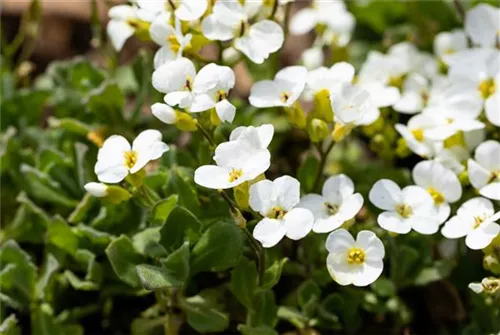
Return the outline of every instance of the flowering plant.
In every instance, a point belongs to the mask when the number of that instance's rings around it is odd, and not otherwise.
[[[53,62],[36,79],[24,70],[30,64],[22,51],[17,56],[15,40],[2,52],[2,126],[1,141],[2,211],[0,292],[2,333],[64,334],[97,333],[168,334],[215,333],[269,334],[372,333],[495,333],[500,331],[500,10],[492,5],[443,2],[314,1],[305,3],[288,0],[136,0],[110,7],[105,29],[95,21],[94,38],[108,54],[110,64],[100,67],[83,58]],[[117,63],[117,55],[135,37],[142,46],[132,62]],[[40,3],[34,0],[19,34],[39,25]],[[290,54],[299,39],[311,46]]]

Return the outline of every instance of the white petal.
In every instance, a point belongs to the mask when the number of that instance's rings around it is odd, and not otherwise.
[[[346,253],[349,249],[355,245],[355,241],[351,234],[347,230],[343,229],[339,229],[329,234],[326,241],[326,249],[332,254],[337,254]]]
[[[278,106],[282,106],[284,104],[280,99],[281,92],[278,86],[273,81],[269,80],[264,80],[256,83],[252,86],[249,98],[249,101],[251,105],[258,108],[262,108]]]
[[[216,104],[215,107],[217,114],[219,118],[222,122],[227,122],[231,123],[234,119],[236,110],[235,106],[231,104],[228,100],[224,99]]]
[[[315,218],[323,217],[324,218],[328,217],[327,213],[325,209],[326,208],[324,204],[326,199],[321,196],[317,194],[307,194],[301,198],[299,203],[296,207],[305,208],[310,210]]]
[[[317,18],[316,11],[311,8],[306,8],[301,10],[296,14],[292,18],[290,24],[290,31],[294,34],[303,34],[313,29],[317,22]]]
[[[192,61],[186,58],[180,58],[163,65],[153,72],[152,81],[154,88],[161,92],[166,93],[185,90],[184,89],[187,79],[193,80],[196,74],[196,70]]]
[[[176,32],[174,28],[169,24],[170,18],[170,13],[166,12],[155,18],[150,27],[149,30],[151,38],[154,42],[161,46],[165,45],[171,35],[176,36]]]
[[[298,240],[306,236],[311,230],[314,222],[314,218],[312,214],[309,210],[302,208],[294,208],[285,215],[283,219],[286,231],[286,236],[291,239]]]
[[[481,195],[490,199],[496,200],[500,200],[500,182],[496,181],[498,182],[493,182],[487,185],[480,188],[479,192]]]
[[[468,173],[469,179],[472,185],[473,186],[477,189],[479,189],[488,184],[489,180],[490,180],[491,174],[488,170],[484,168],[475,161],[469,158],[468,163]]]
[[[196,184],[209,188],[214,189],[227,189],[237,185],[237,181],[232,183],[229,181],[229,177],[230,169],[217,166],[213,165],[207,165],[199,167],[195,171],[194,176],[194,180]]]
[[[487,99],[485,105],[485,113],[488,120],[490,122],[494,125],[498,127],[500,127],[500,92],[497,92],[492,96]],[[500,86],[500,83],[496,84]]]
[[[317,218],[313,226],[313,231],[316,233],[325,233],[330,232],[342,226],[346,220],[343,216],[339,214],[335,214],[335,215]],[[323,207],[325,207],[324,204]]]
[[[356,238],[356,244],[363,249],[366,255],[366,259],[371,260],[382,259],[385,255],[385,250],[384,246],[382,242],[372,231],[364,230],[359,232]]]
[[[396,111],[407,114],[413,114],[418,112],[422,110],[423,106],[423,101],[422,97],[419,93],[415,92],[404,92],[398,101],[393,106]]]
[[[85,190],[92,195],[96,197],[103,197],[107,196],[107,185],[101,183],[91,182],[84,185]]]
[[[396,204],[400,203],[402,199],[402,194],[401,190],[397,184],[390,180],[386,179],[383,179],[376,182],[371,189],[369,193],[369,198],[372,203],[379,208],[385,210],[393,210]]]
[[[161,103],[156,103],[151,106],[152,114],[156,117],[161,121],[167,124],[175,124],[176,120],[176,117],[175,112],[173,108],[165,104]]]
[[[202,112],[212,108],[217,104],[210,94],[201,93],[203,94],[197,94],[193,96],[192,102],[189,108],[189,112],[195,113]]]
[[[343,286],[352,284],[357,276],[362,274],[362,270],[361,266],[352,266],[347,263],[347,256],[331,253],[327,257],[327,269],[330,275],[338,284]]]
[[[344,197],[354,194],[354,185],[352,181],[349,177],[344,174],[339,174],[341,175],[332,176],[327,179],[323,185],[322,190],[322,196],[328,197],[330,194],[339,193]]]
[[[349,63],[345,62],[340,62],[336,63],[331,67],[329,71],[332,78],[334,80],[338,82],[346,82],[351,83],[354,78],[355,70],[353,66]]]
[[[480,283],[470,283],[468,286],[469,290],[470,289],[474,292],[479,294],[479,293],[483,292],[484,289],[482,284]]]
[[[115,20],[126,20],[127,18],[131,18],[136,16],[136,10],[134,7],[127,5],[116,5],[118,6],[114,6],[109,9],[108,14],[109,18]]]
[[[500,170],[500,143],[493,140],[489,140],[484,142],[478,146],[475,152],[475,160],[484,168],[491,172],[495,171]]]
[[[167,42],[166,45],[162,46],[161,48],[157,50],[154,56],[154,68],[157,69],[163,65],[171,61],[175,60],[177,56],[172,50],[169,42]]]
[[[285,175],[274,180],[274,185],[278,202],[285,210],[289,210],[294,207],[299,203],[300,199],[300,184],[298,180],[292,177]]]
[[[286,229],[283,223],[279,220],[264,218],[257,224],[253,231],[254,238],[260,242],[264,248],[269,248],[275,246],[285,235]]]
[[[359,287],[363,287],[368,285],[376,281],[381,274],[383,270],[383,260],[366,260],[362,265],[362,272],[354,277],[353,285]]]
[[[123,180],[128,174],[128,169],[124,162],[120,162],[115,160],[99,160],[96,164],[94,170],[96,174],[99,181],[106,183],[117,183]]]
[[[490,223],[484,227],[480,227],[474,230],[468,234],[465,241],[467,246],[472,249],[475,250],[481,249],[487,247],[492,241],[500,232],[500,225],[494,223]]]
[[[452,203],[458,201],[462,194],[462,190],[460,182],[455,174],[438,162],[434,161],[422,161],[415,166],[412,172],[413,179],[417,185],[425,189],[431,187],[444,195],[446,202]]]
[[[364,200],[361,194],[357,193],[347,197],[343,202],[339,210],[339,214],[343,217],[345,221],[352,219],[359,211],[362,208]]]
[[[442,235],[450,239],[454,239],[466,236],[472,229],[473,218],[465,218],[457,215],[452,217],[446,222],[441,230]]]
[[[241,126],[234,129],[230,135],[230,141],[235,141],[241,139],[246,140],[248,134],[251,134],[253,137],[254,129],[255,129],[257,133],[259,139],[259,143],[258,148],[260,149],[264,149],[268,147],[271,141],[274,134],[274,127],[270,124],[265,124],[258,127],[251,126],[247,127]]]
[[[253,47],[258,49],[264,59],[267,59],[270,53],[274,53],[282,47],[284,40],[284,35],[283,30],[280,25],[273,21],[267,20],[262,20],[252,25],[249,30],[248,35],[251,42],[250,43]],[[254,60],[252,59],[255,63],[260,63],[258,59]],[[243,49],[241,51],[245,53]],[[247,53],[247,56],[251,57]],[[235,45],[237,48],[239,47]]]
[[[120,51],[125,43],[127,39],[133,35],[135,30],[129,25],[125,21],[112,20],[108,22],[107,28],[107,33],[115,50]]]
[[[268,180],[262,180],[250,186],[249,193],[249,202],[250,206],[253,210],[258,212],[265,216],[269,213],[272,207],[276,205],[275,200],[273,196],[274,185],[272,181]]]
[[[448,218],[449,217],[451,212],[451,208],[449,204],[447,203],[443,203],[439,205],[435,205],[435,209],[437,213],[437,219],[439,224],[441,224],[445,222]]]
[[[205,93],[213,89],[222,89],[226,91],[234,87],[235,81],[234,72],[230,67],[224,66],[220,66],[214,63],[210,63],[202,68],[198,73],[194,81],[193,86],[193,91],[196,93]]]
[[[487,4],[480,4],[466,12],[465,23],[465,31],[471,38],[474,43],[483,47],[494,47],[496,42],[498,31],[498,24],[500,17],[500,15],[497,8]]]
[[[135,173],[141,169],[151,160],[157,159],[161,157],[163,153],[169,150],[168,145],[162,142],[162,136],[160,132],[156,130],[149,129],[142,132],[137,136],[132,145],[132,150],[137,154],[137,160],[133,167],[130,169],[130,173]]]
[[[211,40],[217,40],[226,41],[232,39],[234,36],[234,32],[231,26],[228,26],[220,23],[217,19],[215,15],[211,14],[204,19],[202,23],[202,29],[203,35],[207,38]]]
[[[411,185],[406,187],[402,191],[402,196],[403,194],[402,202],[412,207],[414,212],[423,209],[429,209],[433,207],[434,203],[433,199],[428,192],[424,189],[418,186]]]
[[[165,95],[164,99],[165,103],[166,103],[171,106],[175,106],[177,105],[181,108],[190,108],[193,103],[194,99],[194,95],[191,92],[187,91],[179,91],[175,92],[172,92]]]
[[[439,229],[439,223],[436,215],[435,217],[424,216],[412,215],[410,218],[406,219],[411,226],[413,230],[417,231],[418,233],[428,235],[436,233]]]
[[[192,0],[188,1],[182,1],[179,7],[175,10],[175,14],[180,20],[187,21],[193,21],[199,19],[205,12],[207,8],[207,0]]]
[[[378,215],[377,221],[380,226],[388,231],[400,234],[406,234],[410,232],[412,227],[410,222],[406,219],[401,218],[397,213],[393,212],[384,212]]]

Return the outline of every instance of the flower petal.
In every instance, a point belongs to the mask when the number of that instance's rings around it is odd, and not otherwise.
[[[286,233],[286,229],[283,222],[274,219],[264,218],[257,224],[253,231],[254,238],[260,242],[264,248],[269,248],[274,246],[279,243]]]
[[[398,185],[394,182],[387,179],[383,179],[376,182],[371,189],[369,193],[369,198],[372,203],[379,208],[385,210],[393,210],[396,204],[400,203],[402,199],[402,192]]]
[[[287,237],[294,240],[298,240],[306,236],[311,230],[314,222],[314,218],[312,214],[309,210],[302,208],[294,208],[285,215],[283,219]]]

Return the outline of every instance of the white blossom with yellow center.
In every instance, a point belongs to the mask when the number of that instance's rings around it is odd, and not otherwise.
[[[462,188],[459,180],[454,172],[446,168],[441,164],[435,161],[428,161],[419,162],[413,169],[412,174],[415,184],[426,190],[431,196],[434,202],[434,207],[438,214],[438,219],[440,224],[444,222],[449,217],[451,210],[449,203],[453,203],[459,200],[462,194]]]
[[[131,146],[127,140],[123,136],[113,135],[108,138],[98,152],[97,162],[95,166],[95,172],[99,181],[106,183],[117,183],[123,180],[129,174],[134,174],[143,168],[149,161],[157,159],[165,152],[169,150],[168,145],[161,141],[162,137],[161,133],[156,130],[145,130],[136,137]]]
[[[385,255],[385,249],[383,243],[373,232],[365,230],[359,232],[355,241],[351,234],[345,229],[338,229],[330,234],[326,241],[326,248],[329,252],[326,263],[329,272],[333,280],[342,285],[367,286],[376,280],[381,274],[383,270],[383,259]]]
[[[409,119],[406,125],[397,123],[395,126],[396,131],[402,136],[410,150],[421,157],[430,158],[434,157],[443,147],[443,141],[433,140],[428,137],[428,132],[434,128],[436,124],[434,119],[431,115],[423,114],[418,114]]]
[[[434,205],[434,201],[428,191],[418,186],[408,186],[402,189],[393,181],[386,179],[381,179],[375,183],[369,193],[369,199],[375,206],[385,211],[378,215],[377,221],[380,226],[388,231],[400,234],[407,234],[413,229],[419,233],[428,235],[437,232],[439,225],[438,213],[436,211]]]
[[[477,189],[482,196],[495,200],[500,200],[500,143],[493,140],[489,140],[482,143],[476,148],[474,158],[468,160],[468,173],[472,186]]]
[[[273,181],[267,180],[263,180],[256,183],[251,186],[249,191],[250,195],[249,199],[250,207],[261,214],[264,218],[258,222],[254,229],[253,234],[254,238],[261,242],[263,247],[268,248],[275,246],[284,236],[294,240],[298,240],[304,237],[311,231],[314,221],[313,215],[309,210],[302,208],[297,208],[300,198],[300,183],[296,179],[289,176],[282,176]]]
[[[475,250],[487,247],[500,232],[500,225],[496,222],[500,217],[500,212],[494,213],[493,203],[489,200],[481,197],[477,197],[467,201],[461,205],[456,214],[446,222],[440,233],[447,238],[453,239],[466,237],[465,242],[468,247]]]

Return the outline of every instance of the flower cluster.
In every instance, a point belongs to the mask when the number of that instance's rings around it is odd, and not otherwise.
[[[382,211],[376,219],[379,226],[394,235],[415,232],[426,236],[440,232],[448,239],[465,238],[465,244],[473,250],[489,246],[500,231],[500,212],[495,213],[493,200],[500,200],[500,143],[487,135],[500,126],[500,61],[498,25],[499,10],[488,5],[478,5],[465,14],[464,30],[438,33],[434,41],[434,54],[423,52],[410,42],[395,43],[386,52],[370,51],[357,73],[353,65],[343,60],[325,67],[324,47],[344,48],[349,42],[355,25],[355,18],[341,1],[314,1],[312,6],[301,10],[288,22],[288,1],[138,1],[132,5],[122,5],[111,8],[108,34],[115,48],[120,51],[126,39],[135,34],[139,37],[147,35],[159,46],[154,58],[153,87],[164,95],[164,103],[157,102],[151,106],[152,113],[161,121],[186,131],[199,131],[211,144],[215,164],[199,166],[194,173],[194,182],[200,186],[219,191],[234,211],[257,220],[252,235],[265,249],[277,245],[285,236],[293,240],[302,239],[310,233],[330,233],[326,240],[327,268],[332,278],[341,285],[365,286],[375,281],[383,271],[384,245],[373,231],[359,230],[356,239],[347,231],[364,205],[363,197],[347,174],[335,174],[325,180],[320,193],[322,169],[310,194],[301,194],[301,183],[287,174],[270,181],[265,175],[271,164],[270,146],[275,130],[272,124],[234,128],[226,142],[215,143],[212,138],[214,128],[223,122],[232,124],[237,114],[229,95],[235,84],[235,74],[231,66],[243,57],[255,64],[263,63],[282,47],[288,30],[297,36],[316,29],[316,41],[302,55],[303,65],[288,66],[276,72],[274,77],[252,83],[248,101],[258,109],[275,108],[284,110],[290,124],[306,133],[324,161],[335,143],[343,141],[351,133],[360,131],[369,136],[392,112],[390,131],[399,136],[397,152],[402,159],[412,152],[424,159],[414,166],[412,172],[413,185],[402,187],[390,179],[380,179],[373,184],[368,195],[370,202]],[[149,161],[159,158],[168,149],[157,130],[147,130],[140,134],[131,145],[123,137],[114,135],[107,139],[99,151],[95,172],[100,182],[118,183],[139,173]],[[89,183],[85,188],[96,197],[109,197],[110,193],[104,184]],[[218,48],[218,60],[207,60],[199,56],[200,49],[209,44]],[[244,193],[243,205],[236,206],[224,190]],[[473,284],[474,291],[480,291],[484,284]],[[475,191],[480,195],[470,198]],[[373,138],[375,145],[381,140]]]

